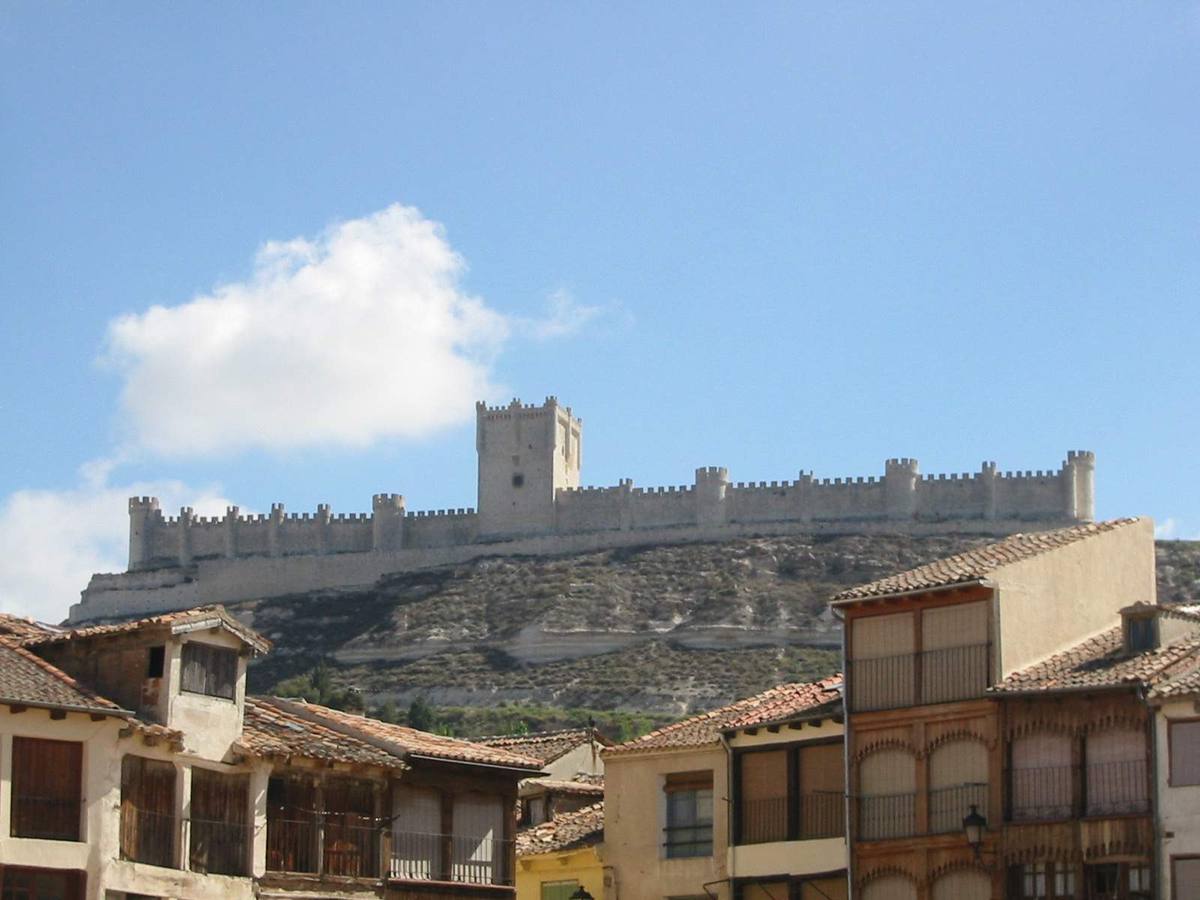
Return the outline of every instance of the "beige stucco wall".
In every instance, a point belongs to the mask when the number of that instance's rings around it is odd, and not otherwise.
[[[633,754],[606,758],[605,860],[614,870],[622,900],[661,900],[665,897],[702,897],[706,882],[720,898],[730,898],[728,884],[711,884],[727,877],[726,864],[728,833],[728,777],[726,753],[719,744],[705,748],[648,754]],[[713,856],[684,859],[666,859],[663,850],[663,829],[666,823],[666,803],[663,788],[667,774],[711,770],[713,774]]]
[[[62,720],[52,720],[46,710],[30,709],[18,714],[0,708],[0,864],[87,871],[87,898],[101,900],[107,890],[175,897],[184,900],[220,900],[226,898],[250,900],[254,893],[251,879],[200,874],[119,860],[121,760],[126,753],[173,762],[178,772],[176,810],[180,820],[188,814],[191,765],[199,764],[229,772],[252,770],[248,768],[225,767],[215,762],[183,758],[161,744],[148,748],[137,737],[119,737],[125,722],[109,718],[95,723],[85,714],[69,714]],[[80,842],[11,838],[12,744],[14,736],[82,742],[83,746],[83,820]],[[184,864],[187,854],[187,837],[185,831],[176,849],[176,860]],[[262,818],[255,818],[256,825],[265,825],[265,804],[261,807]],[[250,803],[255,804],[253,776]]]
[[[601,745],[588,743],[575,748],[542,768],[549,773],[546,777],[555,779],[570,780],[578,773],[597,774],[604,774],[604,765],[600,755]]]
[[[239,656],[234,700],[180,691],[182,646],[186,641],[192,641],[241,651],[244,645],[232,634],[223,630],[207,630],[183,635],[181,640],[167,643],[164,676],[168,689],[166,693],[167,713],[164,721],[170,727],[183,732],[185,750],[204,759],[222,760],[231,745],[241,735],[246,681],[246,657]]]
[[[541,887],[544,882],[575,880],[597,900],[619,900],[614,884],[606,887],[600,847],[592,846],[574,850],[523,857],[517,861],[515,885],[517,900],[541,900]]]
[[[1087,538],[1027,560],[1002,567],[989,579],[997,585],[995,596],[998,609],[1000,678],[1075,644],[1119,622],[1118,609],[1136,602],[1156,603],[1154,531],[1152,519],[1143,519]]]
[[[1158,709],[1155,719],[1157,762],[1158,819],[1156,823],[1162,848],[1159,882],[1162,887],[1161,897],[1171,898],[1171,856],[1200,856],[1200,785],[1174,787],[1170,786],[1170,768],[1168,726],[1170,720],[1195,720],[1200,717],[1193,697],[1167,703]]]

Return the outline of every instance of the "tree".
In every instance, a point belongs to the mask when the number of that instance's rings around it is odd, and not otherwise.
[[[421,697],[417,697],[411,703],[407,715],[407,723],[409,727],[423,731],[432,732],[435,726],[435,718],[433,708]]]

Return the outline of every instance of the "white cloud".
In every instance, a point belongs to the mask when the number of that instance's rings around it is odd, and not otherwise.
[[[491,379],[491,362],[510,333],[511,320],[461,290],[464,262],[448,243],[440,226],[409,207],[394,205],[373,215],[337,224],[317,238],[268,243],[258,252],[252,276],[176,306],[157,306],[110,323],[106,357],[124,375],[121,404],[133,444],[164,455],[186,456],[226,453],[251,447],[281,449],[310,445],[365,446],[382,437],[417,438],[474,416],[474,400],[505,393]],[[548,325],[547,335],[566,333],[582,314],[564,300],[558,325]]]
[[[1178,523],[1172,516],[1158,523],[1155,527],[1155,537],[1158,539],[1170,539],[1176,537],[1178,529]]]
[[[75,488],[63,490],[20,490],[0,501],[0,610],[56,623],[65,617],[70,605],[77,602],[92,573],[125,571],[128,551],[128,523],[127,500],[131,495],[159,495],[166,510],[187,503],[202,515],[223,514],[229,502],[213,488],[196,489],[176,481],[146,482],[115,486],[104,483],[105,465],[88,463],[81,470],[81,483]]]

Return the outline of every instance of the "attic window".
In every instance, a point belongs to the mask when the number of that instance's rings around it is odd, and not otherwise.
[[[164,673],[165,653],[165,647],[161,645],[148,648],[148,660],[146,678],[162,678]]]
[[[1139,653],[1154,649],[1158,646],[1157,625],[1157,619],[1152,615],[1145,615],[1141,616],[1127,616],[1125,622],[1125,628],[1126,650],[1131,653]]]
[[[524,478],[523,474],[517,473],[512,476],[512,486],[516,488],[522,487],[524,483]]]
[[[182,672],[181,689],[186,692],[195,693],[232,700],[237,674],[237,651],[189,640],[182,648]]]

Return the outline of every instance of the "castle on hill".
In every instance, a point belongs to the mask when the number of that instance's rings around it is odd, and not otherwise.
[[[888,459],[882,477],[818,479],[802,471],[795,481],[733,483],[724,467],[700,467],[691,486],[639,488],[628,478],[611,487],[581,487],[582,421],[552,396],[539,406],[514,400],[505,407],[477,403],[478,508],[409,512],[401,494],[375,494],[371,513],[333,514],[327,503],[312,513],[286,513],[283,504],[272,504],[269,514],[245,516],[233,505],[220,517],[198,517],[187,506],[176,516],[165,516],[155,497],[131,497],[128,572],[95,575],[70,613],[70,622],[141,614],[323,589],[369,586],[384,575],[462,562],[481,556],[562,554],[629,545],[725,539],[756,534],[973,532],[994,535],[1094,520],[1094,453],[1072,450],[1056,471],[998,472],[995,462],[984,462],[977,473],[921,475],[916,458]]]

